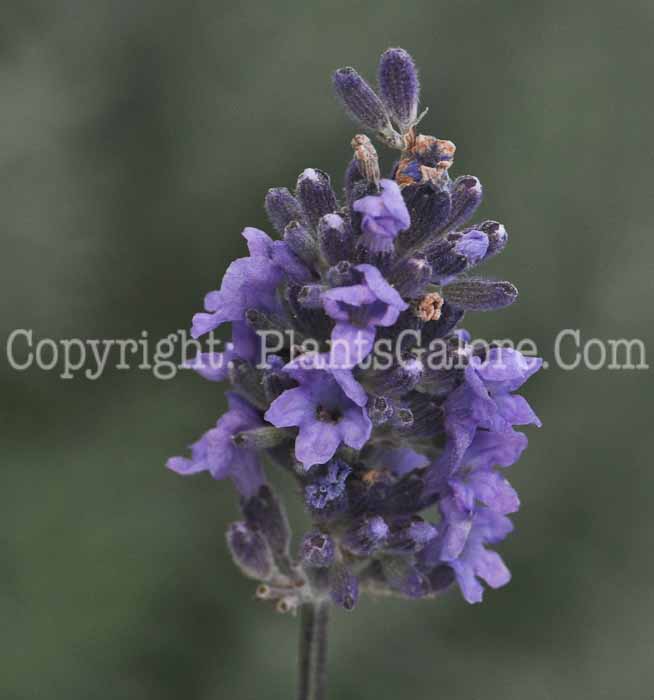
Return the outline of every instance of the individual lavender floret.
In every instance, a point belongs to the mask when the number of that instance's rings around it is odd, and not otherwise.
[[[360,278],[357,284],[332,288],[322,293],[323,306],[327,314],[336,321],[331,337],[330,366],[336,368],[347,369],[355,366],[371,352],[375,337],[377,326],[393,326],[401,312],[409,307],[398,293],[384,278],[376,267],[362,263],[354,268]]]
[[[362,215],[361,227],[363,232],[361,240],[366,249],[373,253],[387,253],[392,250],[394,241],[400,232],[409,228],[411,221],[405,203],[398,186],[394,181],[385,179],[380,181],[381,193],[367,196],[355,201],[353,207],[355,211]]]
[[[189,475],[208,470],[214,479],[231,478],[240,494],[246,498],[253,496],[264,482],[263,472],[256,452],[250,449],[237,447],[232,438],[242,431],[264,425],[259,414],[250,404],[237,394],[228,391],[227,395],[229,410],[219,419],[214,428],[210,430],[191,446],[191,458],[173,457],[168,460],[167,467],[181,475]]]
[[[416,68],[412,58],[407,52],[399,48],[392,48],[385,51],[381,56],[378,70],[378,78],[381,97],[388,111],[402,133],[406,132],[416,122],[420,88]]]
[[[459,465],[476,434],[478,428],[495,432],[500,441],[513,441],[512,426],[533,424],[540,427],[540,421],[524,398],[512,393],[542,366],[541,358],[529,358],[510,348],[492,348],[483,362],[478,356],[472,358],[464,373],[464,382],[449,395],[444,404],[445,427],[448,438],[444,450],[430,476],[430,482],[434,483],[442,473],[452,474]]]
[[[278,309],[274,294],[283,277],[283,271],[277,266],[271,263],[273,241],[262,231],[248,227],[244,230],[243,235],[247,240],[251,255],[232,262],[225,273],[220,290],[209,292],[205,297],[204,302],[205,310],[209,313],[198,313],[193,317],[192,336],[197,338],[226,322],[243,321],[247,310],[251,308],[257,308],[271,311]]]
[[[316,464],[324,464],[332,458],[340,445],[344,444],[356,450],[361,449],[370,437],[372,426],[367,414],[363,408],[368,400],[366,394],[346,370],[332,373],[320,370],[306,370],[294,368],[288,370],[300,386],[286,391],[273,402],[264,417],[269,422],[278,427],[298,427],[299,431],[295,444],[295,457],[307,469]]]

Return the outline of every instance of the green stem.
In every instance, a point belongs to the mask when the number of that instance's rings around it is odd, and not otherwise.
[[[308,603],[303,605],[301,609],[300,630],[298,700],[325,700],[326,694],[327,631],[328,625],[329,603]]]

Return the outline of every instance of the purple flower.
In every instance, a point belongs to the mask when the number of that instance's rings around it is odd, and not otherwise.
[[[326,474],[317,478],[305,488],[305,498],[307,505],[311,508],[318,510],[322,510],[329,504],[338,501],[345,493],[346,485],[346,481],[351,472],[351,468],[339,460],[331,460],[327,466]]]
[[[331,373],[319,370],[305,370],[288,367],[288,371],[300,386],[285,391],[271,405],[264,418],[277,427],[298,427],[299,431],[295,444],[295,456],[307,470],[314,464],[324,464],[332,458],[341,443],[358,450],[362,448],[370,437],[372,425],[364,408],[368,398],[359,384],[345,370]]]
[[[232,262],[225,273],[220,290],[210,292],[205,296],[204,303],[206,313],[194,314],[191,335],[196,338],[215,329],[222,324],[229,321],[243,321],[247,310],[251,308],[272,311],[278,306],[274,293],[283,276],[283,271],[279,266],[272,264],[273,242],[264,232],[248,226],[243,232],[243,236],[247,239],[250,256]]]
[[[489,241],[488,237],[484,232],[476,230],[470,230],[462,235],[456,242],[454,246],[454,252],[466,258],[468,267],[478,264],[485,256],[489,246]]]
[[[353,207],[355,211],[362,215],[362,240],[369,251],[376,253],[391,251],[395,239],[400,232],[409,228],[411,220],[399,187],[395,181],[383,179],[380,182],[381,194],[369,195],[355,201]]]
[[[450,560],[444,559],[454,571],[457,582],[465,599],[469,603],[476,603],[481,602],[483,595],[483,588],[478,578],[482,579],[493,588],[498,588],[509,583],[511,575],[500,555],[493,551],[487,550],[484,545],[496,543],[504,539],[513,529],[511,522],[506,517],[487,508],[481,508],[474,514],[465,543],[457,557]]]
[[[384,278],[377,268],[368,264],[362,264],[355,267],[361,278],[360,282],[351,286],[335,287],[322,293],[323,306],[327,314],[336,321],[331,337],[330,367],[341,369],[354,367],[372,351],[377,326],[392,326],[397,320],[401,311],[407,309],[408,305],[399,294]]]
[[[244,573],[261,581],[256,596],[274,601],[283,613],[315,602],[313,623],[318,631],[329,601],[350,610],[356,605],[359,591],[416,598],[437,595],[456,580],[467,602],[481,601],[483,581],[496,588],[511,577],[500,557],[486,547],[502,540],[513,528],[507,516],[520,508],[519,497],[500,471],[518,460],[528,441],[514,426],[541,423],[524,398],[514,393],[542,364],[511,349],[483,349],[457,326],[465,313],[503,308],[518,298],[512,283],[468,276],[470,270],[502,250],[507,242],[506,228],[494,221],[466,224],[481,202],[482,186],[473,175],[449,179],[455,148],[452,142],[417,132],[419,85],[413,60],[403,49],[388,49],[379,62],[379,96],[352,67],[335,72],[334,88],[352,114],[380,141],[398,151],[389,179],[381,179],[379,155],[366,135],[353,138],[354,157],[345,174],[345,205],[340,205],[327,174],[312,167],[300,174],[294,194],[282,187],[268,191],[265,207],[279,240],[251,227],[243,231],[250,254],[230,264],[218,289],[205,296],[205,312],[195,315],[191,334],[197,338],[225,323],[231,323],[231,340],[220,353],[200,352],[189,365],[210,381],[229,381],[238,393],[228,393],[229,409],[193,446],[188,457],[171,457],[166,466],[182,475],[208,471],[215,479],[232,478],[239,493],[242,519],[230,527],[227,541],[234,560]],[[261,452],[286,468],[299,481],[311,523],[296,556],[290,550],[291,535],[285,510],[263,477]],[[381,365],[370,362],[377,337],[390,345]],[[262,335],[274,334],[274,348],[265,343],[267,363],[261,363]],[[433,524],[422,517],[434,505],[441,519]]]
[[[264,425],[257,411],[244,399],[237,394],[228,391],[227,395],[229,410],[217,421],[216,426],[208,431],[197,441],[191,445],[191,457],[187,458],[179,456],[170,458],[167,462],[167,467],[178,474],[187,475],[208,471],[214,479],[231,478],[240,494],[246,499],[254,495],[265,481],[260,463],[255,451],[244,447],[237,447],[231,439],[239,432]]]
[[[543,365],[541,358],[527,358],[517,351],[509,348],[492,348],[484,361],[473,356],[465,370],[464,382],[450,394],[444,404],[447,441],[444,452],[439,460],[437,469],[453,473],[473,441],[478,427],[505,435],[497,438],[500,442],[507,441],[507,450],[516,444],[512,426],[532,424],[540,427],[541,422],[523,397],[510,393],[518,388]]]

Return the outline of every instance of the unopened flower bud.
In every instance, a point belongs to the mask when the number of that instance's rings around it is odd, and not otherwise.
[[[394,269],[394,285],[404,297],[414,298],[419,296],[424,292],[432,277],[432,267],[426,258],[422,256],[415,256],[404,260]]]
[[[340,261],[351,257],[354,247],[354,236],[349,223],[344,220],[339,214],[327,214],[318,221],[318,237],[322,256],[329,265],[335,265]]]
[[[378,79],[381,97],[392,118],[403,133],[416,122],[420,88],[416,68],[412,58],[407,52],[399,48],[390,48],[381,55],[378,71]]]
[[[231,524],[227,531],[227,542],[234,561],[245,575],[253,579],[264,580],[269,578],[273,570],[273,558],[269,547],[266,541],[262,536],[260,532],[251,527],[248,523],[239,521]]]
[[[290,532],[287,517],[281,505],[271,489],[268,485],[264,485],[259,490],[257,494],[243,503],[242,507],[246,520],[250,526],[258,530],[266,540],[277,561],[280,557],[284,560],[287,556],[290,539]]]
[[[389,396],[399,396],[407,393],[413,390],[420,381],[423,373],[423,364],[420,359],[409,353],[405,353],[400,360],[398,365],[389,369],[372,373],[370,381],[377,393]]]
[[[407,187],[402,192],[411,217],[411,225],[408,230],[401,234],[399,238],[399,244],[404,249],[419,246],[427,241],[434,233],[442,228],[450,218],[452,205],[450,194],[445,190],[428,183],[423,185]]]
[[[484,259],[488,259],[500,253],[506,246],[508,242],[508,234],[504,226],[500,223],[493,221],[484,221],[476,227],[487,235],[489,243]]]
[[[333,76],[333,84],[337,94],[350,114],[365,127],[375,132],[377,136],[390,146],[397,148],[402,148],[402,140],[392,127],[389,116],[381,100],[368,84],[353,67],[345,67],[336,71]]]
[[[349,611],[353,609],[358,601],[359,589],[357,577],[347,568],[343,564],[339,564],[331,568],[329,586],[330,584],[330,595],[333,602]]]
[[[443,295],[449,303],[464,310],[475,311],[487,311],[501,308],[511,305],[517,298],[518,292],[514,285],[509,282],[503,281],[479,280],[467,280],[448,285],[443,288]]]
[[[448,228],[455,229],[463,225],[474,213],[482,201],[482,187],[480,182],[475,176],[460,176],[453,184],[451,197],[452,201],[451,213],[447,222]]]
[[[280,235],[283,235],[286,227],[291,221],[304,221],[304,216],[300,204],[287,188],[273,188],[268,191],[265,200],[265,207],[267,215],[273,226],[277,230]]]
[[[293,221],[288,224],[284,232],[284,240],[292,251],[305,263],[310,266],[314,264],[318,257],[318,250],[316,240],[308,228],[297,221]]]
[[[332,189],[329,176],[321,170],[313,168],[308,168],[302,172],[297,181],[296,194],[311,225],[316,227],[320,218],[335,211],[337,207],[336,197]]]

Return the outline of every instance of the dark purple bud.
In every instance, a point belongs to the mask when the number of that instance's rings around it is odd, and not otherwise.
[[[335,195],[331,187],[329,176],[323,171],[308,167],[298,178],[296,190],[296,195],[309,222],[313,227],[317,226],[319,220],[327,214],[334,212],[337,208],[337,203]]]
[[[340,261],[346,259],[351,258],[354,250],[354,237],[349,223],[338,214],[328,214],[321,218],[318,224],[318,235],[321,253],[326,262],[330,265],[335,265]]]
[[[463,225],[474,213],[482,201],[482,187],[480,182],[475,176],[460,176],[453,184],[451,196],[452,202],[450,215],[446,226],[451,229],[455,229]]]
[[[484,221],[476,227],[487,235],[489,243],[487,251],[484,259],[488,259],[500,253],[506,246],[508,242],[508,233],[503,225],[494,221]]]
[[[318,531],[311,531],[305,535],[301,543],[299,556],[303,565],[310,568],[324,568],[329,566],[333,563],[335,555],[335,546],[332,538],[328,535]]]
[[[273,569],[273,558],[269,547],[266,541],[259,532],[244,522],[231,523],[227,531],[227,543],[235,563],[246,576],[259,580],[266,580],[271,576]]]
[[[284,559],[287,557],[290,540],[290,531],[286,514],[276,496],[268,485],[263,485],[255,496],[243,502],[242,509],[248,525],[262,534],[270,547],[276,559],[280,558]]]
[[[349,611],[354,608],[358,600],[359,590],[357,577],[342,564],[338,564],[332,568],[330,578],[330,595],[333,602]]]
[[[302,287],[297,298],[300,305],[306,309],[322,309],[322,293],[328,288],[323,285],[317,284],[310,284]]]
[[[410,55],[401,48],[390,48],[381,55],[378,71],[378,79],[381,97],[392,118],[403,133],[407,131],[416,121],[420,90],[416,67]]]
[[[464,310],[475,311],[485,311],[498,309],[511,305],[517,298],[518,292],[514,285],[505,281],[477,280],[467,280],[448,285],[443,288],[443,295],[450,304]]]
[[[403,297],[414,298],[422,296],[432,277],[432,267],[426,258],[421,256],[416,256],[407,259],[403,259],[395,268],[393,272],[394,285],[398,291]]]
[[[315,264],[318,258],[318,250],[316,240],[308,228],[297,221],[289,223],[284,232],[284,240],[292,251],[306,264],[311,267]]]
[[[280,235],[283,235],[286,227],[291,221],[304,221],[304,216],[300,204],[287,188],[273,188],[268,191],[265,200],[265,207],[269,220]]]
[[[382,396],[378,396],[368,402],[368,414],[374,426],[377,427],[382,425],[392,418],[394,411],[393,403],[387,398]]]
[[[327,280],[332,287],[349,286],[358,282],[358,278],[353,265],[349,261],[343,260],[327,271]]]
[[[450,194],[444,189],[440,189],[430,183],[422,185],[406,187],[403,191],[403,195],[411,220],[411,227],[398,237],[400,247],[406,249],[419,246],[428,240],[433,233],[443,228],[450,217],[452,204]]]
[[[234,435],[232,440],[237,447],[241,447],[249,449],[270,449],[276,447],[289,438],[289,434],[284,430],[269,426],[263,426],[263,427],[242,431]]]
[[[333,76],[333,84],[336,92],[346,108],[359,123],[373,131],[386,142],[395,142],[398,146],[401,140],[392,127],[388,114],[381,100],[373,90],[354,68],[346,67],[336,71]]]
[[[379,516],[363,518],[348,529],[344,535],[342,541],[343,546],[355,555],[365,557],[369,556],[375,551],[382,547],[389,533],[389,529],[383,518]]]
[[[423,364],[420,359],[409,353],[404,353],[398,365],[389,369],[370,373],[370,381],[376,393],[388,396],[401,396],[414,389],[420,381],[423,373]]]

